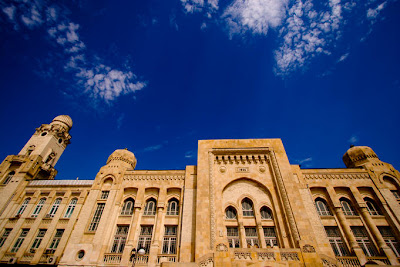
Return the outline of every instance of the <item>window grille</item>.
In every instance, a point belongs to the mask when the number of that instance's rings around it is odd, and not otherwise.
[[[264,234],[264,238],[266,243],[266,246],[269,247],[278,246],[278,242],[276,234],[275,229],[274,227],[263,227]]]
[[[272,214],[269,208],[268,208],[264,206],[260,209],[261,219],[266,219],[271,220],[272,218]]]
[[[254,246],[259,247],[259,241],[257,231],[258,230],[254,227],[245,227],[245,231],[247,246],[250,247]]]
[[[237,218],[237,214],[235,209],[233,207],[229,206],[226,210],[225,215],[226,213],[226,219],[235,219]]]
[[[48,215],[48,217],[52,217],[50,218],[54,217],[60,205],[62,199],[61,198],[57,198],[54,203]]]
[[[344,215],[349,216],[353,216],[357,215],[357,214],[352,206],[349,202],[348,200],[341,200],[342,209],[344,213]]]
[[[104,211],[105,203],[98,203],[94,214],[91,222],[89,226],[88,231],[96,231],[97,228],[101,218],[103,211]]]
[[[0,246],[1,248],[4,244],[9,235],[12,230],[13,229],[7,228],[6,228],[3,234],[0,238]]]
[[[33,243],[31,247],[31,249],[37,249],[40,245],[47,230],[45,229],[39,229],[39,230],[38,234]]]
[[[379,210],[374,202],[370,200],[366,200],[366,205],[368,210],[370,214],[371,215],[375,216],[376,215],[381,215],[381,214],[380,210]]]
[[[156,214],[156,201],[153,199],[151,199],[147,201],[144,212],[144,215],[153,216]]]
[[[366,256],[377,256],[378,254],[373,244],[370,240],[368,236],[368,234],[366,230],[363,226],[352,226],[351,229],[355,237],[357,242],[359,245],[363,250]]]
[[[126,242],[129,229],[129,226],[124,226],[126,225],[122,226],[117,226],[116,235],[115,233],[113,244],[111,248],[111,253],[122,253],[124,249]]]
[[[325,230],[329,240],[331,246],[336,256],[348,256],[349,254],[345,244],[344,243],[339,231],[338,227],[325,227]]]
[[[142,248],[144,249],[146,254],[148,254],[150,249],[151,242],[152,236],[153,227],[152,225],[150,226],[141,226],[141,230],[137,247],[138,250]]]
[[[231,248],[239,248],[240,246],[239,232],[237,227],[227,227],[227,237],[230,249]]]
[[[254,215],[253,206],[252,202],[248,199],[244,199],[242,202],[242,206],[243,216],[248,217],[253,217]]]
[[[102,200],[104,200],[108,199],[109,193],[111,191],[103,191],[102,190],[101,195],[100,199]]]
[[[59,244],[61,239],[64,232],[64,229],[58,229],[57,228],[56,233],[49,247],[49,249],[53,254],[57,248]]]
[[[320,216],[332,216],[332,215],[327,205],[324,200],[318,199],[315,202],[315,207],[316,205],[317,212],[319,215]]]
[[[24,241],[24,240],[27,235],[29,231],[29,229],[22,229],[20,236],[19,236],[11,250],[12,253],[16,253],[19,249]]]
[[[46,200],[46,198],[41,198],[38,203],[36,207],[35,208],[34,212],[32,213],[31,217],[37,217],[40,212],[41,211]]]
[[[131,215],[133,214],[134,206],[134,201],[132,199],[129,199],[125,200],[123,207],[121,211],[121,215]]]
[[[162,253],[165,254],[176,254],[176,250],[177,232],[177,226],[165,226],[165,231],[164,236]]]
[[[17,212],[16,216],[17,215],[22,215],[26,208],[30,200],[30,198],[26,198],[23,202],[21,206]]]
[[[77,198],[72,198],[70,202],[64,215],[64,218],[70,218],[76,206],[77,202]]]
[[[167,215],[178,215],[179,213],[179,204],[177,200],[175,199],[173,199],[169,201],[167,211]]]
[[[400,245],[398,241],[396,239],[390,227],[386,226],[380,226],[378,228],[381,233],[383,238],[384,238],[385,242],[393,251],[396,255],[398,257],[400,257]]]
[[[3,184],[8,184],[11,180],[15,174],[15,171],[11,171],[7,176],[3,182]]]

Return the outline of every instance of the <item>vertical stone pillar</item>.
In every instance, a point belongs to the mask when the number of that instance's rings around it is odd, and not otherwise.
[[[122,255],[121,264],[122,266],[126,266],[128,265],[132,249],[134,248],[137,250],[138,248],[136,247],[137,241],[135,245],[135,235],[139,230],[139,226],[138,224],[141,208],[140,206],[134,208],[134,213],[132,217],[129,233],[127,238],[127,242]]]
[[[392,250],[392,249],[387,246],[379,230],[375,224],[369,213],[368,209],[364,206],[360,206],[359,208],[361,212],[363,218],[368,228],[371,232],[373,236],[373,238],[377,241],[379,249],[384,252],[384,253],[387,257],[392,265],[399,265],[399,263],[396,256]]]
[[[349,242],[351,250],[354,251],[354,252],[360,261],[361,265],[364,265],[367,261],[366,257],[363,251],[357,242],[346,219],[342,209],[342,207],[335,207],[335,212],[337,217],[339,221],[339,223],[344,232],[345,236]]]
[[[239,222],[239,236],[242,249],[243,248],[247,248],[247,244],[246,239],[245,231],[244,227],[243,222]]]
[[[158,206],[157,209],[158,209],[154,228],[155,227],[149,254],[149,266],[155,266],[157,261],[157,258],[161,241],[160,239],[162,238],[165,215],[164,206]]]
[[[260,247],[263,248],[267,248],[266,241],[265,243],[264,233],[261,223],[258,223],[257,221],[257,232],[259,237],[260,243]]]

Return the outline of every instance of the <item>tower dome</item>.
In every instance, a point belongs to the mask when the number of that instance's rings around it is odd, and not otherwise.
[[[363,165],[368,162],[375,161],[380,161],[377,155],[376,154],[370,147],[366,146],[351,146],[343,156],[343,161],[347,167],[358,167]]]
[[[73,123],[71,117],[67,115],[60,115],[56,117],[55,117],[52,122],[51,124],[60,124],[66,126],[70,129],[72,128]]]
[[[107,164],[109,164],[116,161],[122,163],[124,163],[128,167],[135,168],[137,161],[134,154],[126,149],[117,149],[110,155],[107,161]]]

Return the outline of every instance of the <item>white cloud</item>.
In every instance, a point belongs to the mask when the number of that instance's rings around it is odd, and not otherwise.
[[[222,16],[222,17],[229,26],[230,35],[235,34],[242,33],[249,31],[254,34],[267,34],[269,28],[275,28],[281,24],[286,12],[286,7],[289,0],[235,0],[232,4],[228,6]]]
[[[31,11],[21,16],[22,23],[23,22],[28,28],[32,28],[31,29],[42,24],[43,22],[41,15],[39,11],[39,7],[34,5],[33,4],[30,10]]]
[[[219,9],[219,1],[217,0],[181,0],[182,5],[186,13],[205,12],[209,18]]]
[[[342,62],[342,61],[346,60],[349,55],[349,53],[347,53],[343,54],[339,59],[338,62]]]
[[[312,161],[312,157],[309,157],[301,160],[297,160],[298,164],[302,164],[307,162],[311,162]]]
[[[158,145],[151,146],[144,148],[145,153],[146,152],[150,152],[158,150],[162,148],[163,146],[162,144],[158,144]]]
[[[15,6],[9,6],[2,9],[2,11],[8,16],[9,20],[13,21],[15,20],[15,16],[16,8]]]
[[[187,151],[185,154],[185,158],[190,158],[194,157],[194,152],[192,151]]]
[[[352,144],[354,144],[358,142],[359,140],[358,136],[357,135],[353,135],[349,138],[348,142]]]
[[[385,7],[387,3],[386,1],[380,4],[375,8],[374,9],[370,8],[367,11],[367,18],[371,20],[376,19],[376,18],[379,14]]]

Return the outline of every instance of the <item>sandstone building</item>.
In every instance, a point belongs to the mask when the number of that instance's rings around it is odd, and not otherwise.
[[[54,167],[70,141],[71,117],[61,114],[49,124],[41,125],[18,154],[9,156],[0,164],[0,263],[37,265],[41,264],[65,266],[133,266],[204,266],[332,266],[399,265],[400,251],[400,173],[389,164],[381,161],[370,147],[351,147],[342,157],[347,169],[301,169],[299,165],[290,164],[280,139],[216,140],[202,140],[198,142],[198,166],[188,166],[183,170],[153,171],[135,170],[136,159],[133,153],[126,150],[115,150],[93,180],[54,180],[57,172]],[[132,254],[132,249],[144,248],[144,255]]]

